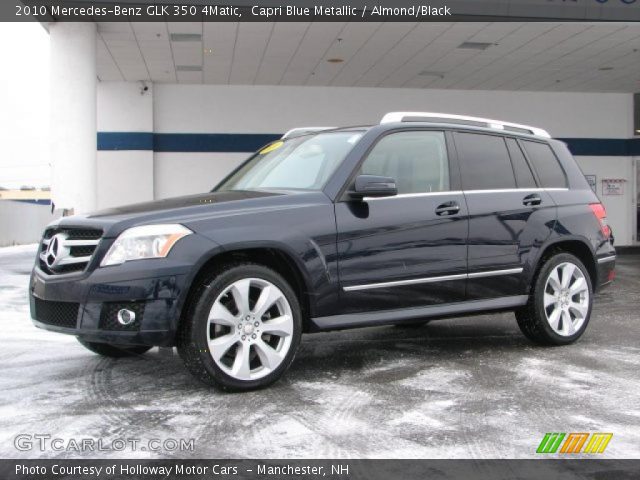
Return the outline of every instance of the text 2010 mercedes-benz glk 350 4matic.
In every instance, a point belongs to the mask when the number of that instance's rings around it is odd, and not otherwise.
[[[87,349],[106,356],[141,354],[153,346],[176,346],[188,369],[199,379],[224,388],[239,390],[264,386],[278,379],[292,362],[303,333],[364,326],[425,322],[433,318],[512,310],[523,333],[534,342],[553,346],[577,341],[588,325],[595,291],[613,280],[616,256],[605,212],[565,145],[538,128],[486,119],[416,112],[387,113],[380,124],[368,127],[295,129],[250,157],[210,192],[107,210],[87,215],[65,217],[46,228],[30,282],[31,313],[36,326],[76,336]]]

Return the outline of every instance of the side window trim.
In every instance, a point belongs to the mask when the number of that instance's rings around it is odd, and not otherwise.
[[[411,128],[395,128],[383,132],[374,140],[361,157],[341,189],[340,193],[336,198],[335,202],[349,202],[351,200],[348,194],[349,189],[354,186],[355,179],[363,164],[380,141],[389,135],[405,132],[414,132],[418,131],[431,132],[440,132],[444,134],[446,150],[449,166],[449,190],[440,192],[428,192],[413,194],[401,194],[391,197],[384,197],[375,200],[387,200],[395,198],[401,198],[440,195],[461,193],[461,182],[456,153],[455,152],[450,130],[441,128],[426,128],[415,127]]]
[[[450,190],[453,193],[462,192],[462,183],[459,159],[457,150],[455,145],[454,134],[453,130],[444,130],[449,162],[449,168]]]
[[[391,200],[405,198],[415,198],[426,197],[441,196],[462,195],[464,192],[461,190],[446,190],[448,191],[432,192],[416,193],[412,193],[398,194],[394,196],[384,197],[363,197],[368,201],[378,201]]]
[[[516,182],[516,187],[519,189],[531,189],[526,187],[521,187],[518,183],[518,175],[516,174],[514,160],[511,150],[509,147],[509,141],[507,141],[511,139],[516,149],[517,147],[524,158],[525,164],[529,169],[536,185],[536,186],[532,188],[541,188],[541,182],[531,162],[519,141],[518,137],[505,137],[505,141],[507,145],[507,148],[513,169]]]
[[[520,188],[520,186],[518,180],[518,175],[516,171],[516,168],[514,164],[514,160],[511,152],[509,146],[509,142],[508,142],[506,137],[502,137],[509,159],[509,164],[510,164],[514,179],[515,185],[516,188]]]

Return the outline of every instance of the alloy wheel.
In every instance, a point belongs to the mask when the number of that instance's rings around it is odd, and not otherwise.
[[[290,304],[281,290],[275,285],[267,280],[256,278],[245,278],[234,282],[225,288],[214,302],[209,314],[207,325],[207,337],[210,353],[214,361],[225,373],[238,380],[254,380],[264,377],[278,368],[285,358],[291,346],[293,331],[293,316]]]
[[[584,274],[578,266],[569,262],[565,262],[556,266],[549,275],[545,285],[543,303],[547,322],[555,333],[562,336],[571,336],[578,332],[584,323],[589,313],[589,287]]]

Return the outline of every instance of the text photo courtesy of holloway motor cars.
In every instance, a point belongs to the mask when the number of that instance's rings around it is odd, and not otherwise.
[[[385,0],[267,1],[24,0],[0,5],[0,139],[0,478],[7,480],[213,478],[451,479],[634,478],[640,474],[640,239],[640,0],[436,0],[424,3]]]

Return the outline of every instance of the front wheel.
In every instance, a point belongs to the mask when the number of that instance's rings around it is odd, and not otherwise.
[[[536,279],[527,305],[516,311],[516,317],[520,328],[526,337],[539,344],[546,345],[563,345],[575,342],[585,331],[589,321],[592,307],[593,290],[590,277],[584,264],[576,257],[567,253],[559,253],[548,259],[541,269]]]
[[[264,266],[250,263],[228,265],[224,270],[203,283],[189,305],[178,336],[178,351],[192,374],[204,382],[228,390],[248,390],[267,386],[280,378],[292,362],[301,339],[302,321],[298,299],[286,280],[276,272]]]

